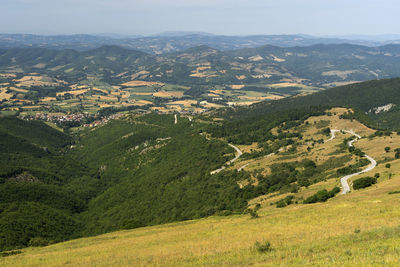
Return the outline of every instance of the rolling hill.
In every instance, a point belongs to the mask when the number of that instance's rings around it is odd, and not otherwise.
[[[273,155],[241,159],[225,171],[225,175],[218,175],[213,183],[206,178],[208,186],[201,188],[185,189],[206,193],[218,188],[217,183],[245,163],[244,173],[251,174],[236,181],[245,193],[249,187],[259,188],[265,185],[264,181],[273,181],[274,165],[280,165],[278,179],[283,182],[285,177],[296,178],[306,173],[312,184],[296,187],[300,182],[285,183],[248,201],[249,212],[232,214],[226,212],[205,218],[119,231],[93,237],[88,237],[43,247],[32,247],[41,245],[32,241],[28,249],[3,252],[2,266],[19,266],[102,265],[106,266],[135,265],[198,266],[221,265],[234,265],[293,266],[338,264],[343,266],[366,265],[396,265],[398,260],[397,245],[400,239],[398,225],[398,195],[400,184],[400,161],[394,156],[400,137],[395,134],[378,136],[375,131],[356,121],[340,116],[348,112],[348,108],[332,108],[325,114],[309,117],[292,128],[285,122],[270,130],[274,134],[281,133],[296,142],[282,145],[281,150]],[[379,163],[372,173],[365,173],[361,178],[379,173],[377,184],[364,189],[352,190],[350,194],[336,196],[322,203],[304,204],[307,199],[339,184],[339,171],[343,165],[354,165],[361,161],[358,155],[352,154],[344,147],[350,136],[343,131],[330,141],[323,129],[351,129],[363,137],[354,145],[375,158]],[[112,206],[125,198],[132,198],[130,184],[135,184],[132,180],[129,184],[122,182],[119,188],[114,188],[120,199],[116,203],[111,190],[90,204],[103,207],[97,222],[103,224],[105,218],[120,213]],[[97,135],[101,144],[100,149],[109,142],[107,136],[100,134],[111,130],[105,128],[97,134],[96,130],[88,135]],[[178,202],[173,202],[176,208],[192,198],[188,195],[181,195]],[[241,144],[240,149],[254,155],[258,148]],[[138,206],[131,203],[120,206],[125,214]],[[120,222],[123,217],[108,219],[109,227]],[[82,142],[83,146],[90,146],[92,136],[85,138],[88,142]],[[302,138],[288,136],[300,131]],[[141,201],[140,207],[152,208]],[[127,228],[138,227],[131,221]],[[170,181],[169,186],[176,186],[177,181]],[[283,205],[277,205],[287,199],[292,200]],[[171,116],[164,122],[173,124]],[[109,128],[122,130],[114,124]],[[384,146],[390,146],[390,152],[385,151]],[[170,215],[159,210],[157,214]],[[139,218],[131,214],[130,220]],[[128,142],[134,145],[134,137]],[[317,175],[323,169],[324,176]],[[153,194],[161,194],[155,188]],[[129,139],[131,135],[125,134],[125,139]],[[167,184],[164,190],[170,193]],[[37,209],[29,209],[39,214]],[[186,128],[189,123],[182,122]],[[151,117],[152,122],[159,120]],[[189,154],[182,154],[188,159]],[[191,163],[181,162],[186,165]]]
[[[396,120],[390,120],[396,116],[399,94],[399,79],[388,79],[329,89],[319,93],[257,104],[248,107],[229,109],[194,117],[181,115],[168,115],[128,113],[104,125],[65,134],[38,121],[23,121],[13,117],[2,117],[0,121],[1,147],[0,161],[1,165],[0,184],[1,198],[0,221],[1,250],[44,245],[73,238],[177,221],[197,219],[213,215],[228,216],[233,220],[246,221],[246,213],[257,219],[257,211],[261,208],[262,214],[274,213],[277,219],[282,215],[269,205],[297,207],[303,210],[308,198],[317,192],[316,201],[322,196],[325,202],[328,191],[320,193],[321,189],[332,190],[338,185],[338,178],[346,174],[357,172],[370,163],[362,157],[366,153],[377,159],[378,189],[385,185],[384,190],[372,199],[393,199],[382,195],[396,188],[398,169],[398,136],[391,131],[399,128]],[[344,132],[334,141],[327,141],[330,129],[353,130],[362,136],[352,151],[346,144],[352,138]],[[233,164],[225,164],[236,152],[226,142],[233,142],[244,154]],[[375,130],[366,126],[375,126],[379,123],[392,130]],[[331,193],[332,203],[349,200],[342,197],[337,199]],[[213,174],[221,166],[227,167],[223,171]],[[375,233],[380,229],[364,226]],[[390,224],[385,224],[389,231],[395,231]]]
[[[73,77],[80,77],[85,80],[88,75],[98,75],[112,84],[129,81],[132,75],[139,72],[145,73],[143,80],[165,82],[183,85],[230,85],[234,84],[255,85],[264,88],[268,85],[282,87],[298,87],[302,84],[319,87],[331,87],[336,84],[368,80],[396,77],[398,73],[399,56],[400,50],[398,45],[390,45],[378,47],[369,47],[345,44],[337,45],[316,45],[305,47],[298,47],[284,48],[269,46],[228,51],[221,51],[205,46],[201,46],[190,48],[184,51],[165,55],[156,56],[114,46],[106,46],[83,52],[78,52],[71,50],[54,50],[43,48],[17,48],[5,50],[0,50],[0,68],[4,71],[9,73],[13,69],[23,69],[25,73],[36,72],[69,80]]]
[[[399,36],[366,36],[322,37],[318,37],[307,35],[264,35],[242,36],[224,36],[198,32],[167,32],[151,36],[120,36],[111,34],[91,35],[85,34],[69,35],[47,36],[28,34],[0,34],[0,48],[23,47],[27,47],[61,49],[72,49],[81,51],[93,49],[106,45],[115,45],[122,46],[126,48],[138,50],[152,54],[162,54],[182,51],[191,47],[202,45],[206,45],[219,50],[231,50],[245,48],[252,48],[264,45],[271,45],[283,47],[306,46],[317,44],[336,44],[347,43],[359,45],[376,46],[394,43],[399,43]]]

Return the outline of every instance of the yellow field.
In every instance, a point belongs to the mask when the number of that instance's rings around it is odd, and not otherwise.
[[[164,85],[163,83],[155,82],[150,82],[144,81],[132,80],[134,81],[130,81],[122,84],[122,86],[129,86],[134,87],[143,86],[147,86],[160,85],[160,86]]]
[[[44,63],[39,63],[35,65],[32,67],[39,68],[45,68],[46,66],[46,64]]]
[[[62,96],[68,93],[68,94],[75,95],[75,96],[83,94],[89,91],[89,89],[83,89],[79,90],[75,90],[63,92],[59,92],[55,94],[58,96]]]
[[[166,108],[162,107],[151,107],[151,110],[164,113],[168,113],[170,110]]]
[[[195,100],[181,100],[177,101],[170,102],[166,105],[182,105],[186,107],[191,107],[192,104],[197,104],[197,101]]]
[[[32,104],[33,102],[32,100],[18,99],[10,99],[10,102],[19,102],[23,104],[26,103],[24,104],[28,103],[26,104]]]
[[[99,104],[100,108],[104,108],[111,107],[114,105],[106,104]]]
[[[32,248],[24,249],[22,254],[7,257],[2,259],[0,266],[208,266],[213,265],[236,266],[381,266],[398,266],[400,254],[398,247],[400,243],[400,200],[398,195],[388,195],[387,192],[400,189],[400,176],[395,176],[392,180],[383,182],[371,188],[352,193],[348,195],[335,197],[326,203],[303,205],[293,205],[280,209],[264,204],[259,212],[260,218],[251,220],[249,215],[240,215],[224,217],[212,217],[205,219],[148,227],[127,231],[122,231],[90,238],[85,238],[41,248]],[[261,253],[255,249],[255,241],[269,240],[273,249],[271,252]]]
[[[203,107],[208,108],[219,108],[223,106],[218,104],[213,103],[205,102],[207,101],[202,101],[201,104]]]
[[[276,56],[271,54],[271,58],[272,57],[274,61],[279,62],[284,62],[287,60],[280,58],[276,57]]]
[[[273,88],[278,88],[291,87],[295,87],[306,88],[308,87],[304,85],[299,83],[285,82],[281,82],[283,83],[279,83],[267,85]]]
[[[134,102],[135,105],[140,105],[138,106],[143,105],[150,105],[153,103],[151,101],[141,100],[137,101]]]
[[[54,97],[47,97],[39,99],[43,102],[56,101],[56,98]]]
[[[133,92],[130,94],[135,95],[143,95],[141,96],[146,95],[153,95],[153,93],[151,92]]]
[[[5,92],[8,90],[5,88],[0,88],[0,100],[9,100],[13,95],[13,94]]]
[[[249,60],[254,61],[254,62],[263,60],[264,58],[259,55],[254,56],[250,57],[249,56]]]
[[[343,79],[346,79],[349,74],[351,74],[359,72],[358,70],[348,70],[344,71],[336,70],[331,70],[333,71],[322,72],[321,74],[324,76],[337,76]]]
[[[150,72],[143,70],[131,75],[131,79],[134,80],[138,78],[142,78],[142,79],[147,77]]]
[[[27,75],[17,80],[14,81],[17,82],[16,86],[19,87],[42,86],[55,86],[61,84],[66,84],[66,82],[65,81],[52,79],[47,76],[39,76],[34,73],[31,74],[33,75]]]
[[[205,78],[217,77],[219,76],[215,74],[211,74],[204,72],[206,73],[202,72],[204,73],[199,72],[195,72],[195,73],[188,75],[192,77]]]
[[[208,93],[208,96],[211,97],[220,97],[220,95],[212,93]]]
[[[153,96],[158,97],[166,98],[175,97],[183,97],[184,93],[185,92],[177,91],[161,91],[153,93]]]
[[[5,78],[15,78],[16,76],[16,74],[8,73],[0,73],[0,77]]]
[[[231,85],[231,88],[235,90],[239,90],[245,87],[245,85]]]
[[[105,96],[102,95],[98,96],[101,100],[114,101],[118,101],[118,98],[113,96]]]
[[[325,86],[331,87],[342,86],[356,83],[360,83],[362,81],[347,81],[345,82],[337,82],[322,84]]]
[[[108,91],[103,89],[93,87],[92,89],[95,91],[101,92],[105,94],[108,94]]]
[[[22,89],[14,87],[10,87],[9,89],[13,91],[24,93],[30,92],[28,90],[24,89]]]

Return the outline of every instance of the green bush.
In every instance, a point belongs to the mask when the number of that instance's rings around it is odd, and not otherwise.
[[[377,182],[377,179],[373,177],[365,177],[353,181],[353,189],[357,190],[360,189],[368,187]]]
[[[256,210],[252,209],[249,209],[248,213],[249,213],[252,219],[260,218],[259,217],[259,216]]]
[[[35,247],[47,246],[50,242],[48,240],[41,237],[33,237],[35,238],[31,238],[28,243],[28,246]]]
[[[338,193],[340,192],[340,188],[338,187],[334,187],[332,190],[328,191],[325,189],[324,189],[309,197],[302,202],[305,204],[309,204],[319,202],[324,202],[333,197]]]
[[[272,249],[271,245],[269,241],[265,241],[259,242],[257,241],[255,244],[255,248],[256,248],[258,252],[263,253],[272,251]]]
[[[276,202],[276,207],[278,208],[282,208],[287,206],[293,203],[294,196],[292,195],[290,195]]]

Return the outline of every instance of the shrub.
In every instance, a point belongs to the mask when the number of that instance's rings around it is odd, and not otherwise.
[[[6,257],[14,255],[20,254],[23,252],[19,250],[14,250],[12,251],[8,251],[0,252],[0,257]]]
[[[377,179],[373,177],[366,177],[362,178],[359,179],[355,180],[354,179],[353,185],[353,189],[357,190],[360,189],[368,187],[377,182]]]
[[[290,195],[276,202],[276,207],[278,208],[282,208],[287,206],[293,203],[294,196],[292,195]]]
[[[386,168],[390,168],[391,166],[391,164],[389,163],[385,165]]]
[[[385,147],[384,149],[387,154],[390,150],[390,147]]]
[[[233,214],[233,212],[229,210],[224,210],[217,212],[216,215],[221,216],[228,216]]]
[[[28,245],[32,247],[34,247],[47,246],[49,243],[49,241],[41,237],[34,237],[36,238],[31,238],[29,241]]]
[[[326,191],[328,190],[324,189],[309,197],[302,202],[305,204],[309,204],[319,202],[324,202],[333,197],[338,193],[340,192],[340,188],[339,187],[335,187],[330,191]]]
[[[257,241],[255,244],[255,248],[256,248],[258,252],[263,253],[272,251],[272,249],[271,245],[269,241],[265,241],[259,242]]]
[[[250,215],[252,219],[260,218],[259,217],[259,216],[256,210],[252,209],[249,209],[248,212]]]

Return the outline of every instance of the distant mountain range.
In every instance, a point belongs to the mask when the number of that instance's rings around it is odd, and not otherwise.
[[[281,47],[308,46],[318,44],[341,44],[345,43],[358,45],[371,46],[379,46],[389,44],[400,44],[400,35],[370,36],[352,36],[330,37],[316,37],[308,35],[263,35],[241,36],[235,36],[213,35],[208,33],[198,32],[166,32],[151,36],[134,36],[102,33],[95,35],[80,34],[74,35],[58,35],[50,36],[26,34],[0,34],[0,48],[31,47],[39,48],[66,49],[73,49],[79,51],[83,51],[92,49],[107,45],[114,45],[137,50],[152,54],[162,54],[182,51],[191,47],[206,45],[215,49],[224,51],[245,48],[253,48],[265,45],[271,45]]]
[[[400,76],[400,45],[389,45],[377,47],[371,47],[347,44],[334,44],[328,45],[321,44],[304,47],[297,47],[285,48],[267,45],[255,48],[249,48],[227,51],[222,51],[206,46],[198,46],[179,52],[160,55],[155,55],[116,46],[107,46],[80,52],[72,50],[59,50],[44,48],[24,48],[0,49],[0,70],[9,72],[15,69],[21,69],[26,73],[32,72],[41,73],[77,82],[82,79],[86,79],[88,75],[93,75],[112,84],[118,84],[132,79],[136,79],[192,86],[196,85],[221,85],[238,84],[249,85],[282,83],[278,86],[290,87],[302,85],[318,87],[327,87],[360,81],[396,77]]]

